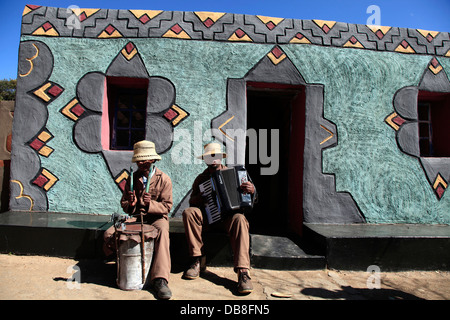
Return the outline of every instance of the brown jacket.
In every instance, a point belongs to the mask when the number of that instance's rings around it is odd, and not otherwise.
[[[157,168],[150,182],[149,192],[151,195],[151,201],[149,206],[144,205],[143,196],[145,191],[142,176],[137,172],[133,175],[134,179],[134,190],[138,199],[136,206],[132,207],[128,205],[127,195],[130,189],[130,178],[128,178],[121,200],[121,205],[124,211],[131,215],[137,215],[142,213],[144,215],[158,215],[167,217],[173,205],[172,184],[170,177],[166,174]]]

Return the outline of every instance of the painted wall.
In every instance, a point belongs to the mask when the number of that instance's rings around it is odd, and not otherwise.
[[[450,196],[446,191],[450,176],[450,158],[425,159],[418,154],[415,132],[417,128],[417,89],[423,88],[433,91],[450,92],[450,33],[386,27],[377,28],[336,22],[282,19],[234,14],[81,9],[78,13],[56,8],[26,6],[23,16],[13,137],[10,210],[24,210],[105,214],[120,211],[121,184],[128,175],[132,151],[107,151],[102,144],[102,121],[105,111],[105,81],[109,75],[149,78],[149,95],[153,98],[149,105],[147,138],[156,142],[162,160],[157,165],[172,178],[174,185],[174,216],[178,216],[186,203],[193,180],[205,167],[194,157],[202,152],[204,131],[211,128],[218,129],[213,138],[226,144],[228,153],[234,155],[241,146],[241,142],[230,143],[223,133],[228,129],[245,129],[245,83],[252,81],[305,86],[306,105],[303,196],[303,214],[306,222],[347,223],[359,222],[380,223],[450,223]],[[268,116],[278,116],[276,110]]]

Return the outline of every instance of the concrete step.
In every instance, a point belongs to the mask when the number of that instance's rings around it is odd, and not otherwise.
[[[423,270],[450,270],[450,225],[398,224],[310,224],[304,223],[304,234],[325,252],[327,267],[331,269],[365,271],[372,266],[378,267],[382,271]]]
[[[326,269],[326,263],[325,256],[318,254],[308,254],[300,246],[290,239],[286,237],[254,234],[251,234],[251,241],[252,265],[257,268],[281,270],[303,270]]]
[[[96,258],[102,256],[103,232],[111,225],[110,216],[60,213],[36,212],[13,212],[9,211],[0,213],[0,253],[11,253],[29,255],[41,255],[80,258]]]

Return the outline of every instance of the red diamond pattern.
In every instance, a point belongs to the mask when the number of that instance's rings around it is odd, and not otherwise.
[[[392,120],[393,122],[399,126],[402,126],[406,120],[399,116],[397,116],[393,119]]]
[[[380,30],[379,30],[375,33],[377,37],[381,40],[384,36],[383,32]]]
[[[170,121],[171,121],[178,115],[173,109],[169,109],[164,115],[164,117]]]
[[[183,29],[178,25],[180,24],[175,24],[171,29],[174,33],[179,34]]]
[[[409,46],[408,42],[405,40],[404,39],[401,43],[402,47],[405,49]]]
[[[127,179],[124,179],[118,184],[120,189],[123,191],[125,190],[126,180]]]
[[[145,14],[139,18],[140,22],[144,24],[146,24],[149,20],[150,22],[150,19],[148,15],[146,14]]]
[[[238,38],[242,38],[245,34],[245,32],[241,29],[240,28],[236,30],[235,33]]]
[[[214,24],[214,21],[212,19],[208,18],[203,22],[206,27],[209,28]]]
[[[54,27],[48,22],[46,22],[42,27],[46,32],[50,29]]]
[[[38,176],[33,182],[33,184],[35,184],[39,186],[40,187],[42,187],[50,180],[44,176],[42,174]]]
[[[441,199],[442,195],[444,194],[445,190],[441,184],[439,184],[435,191],[436,191],[436,193],[439,199]]]
[[[439,66],[439,63],[436,58],[433,58],[431,61],[432,66],[435,68]]]
[[[283,52],[278,46],[276,47],[271,51],[274,56],[278,59],[279,58],[283,55]]]
[[[30,142],[30,146],[35,150],[39,150],[44,144],[43,142],[36,138],[31,144]]]
[[[59,85],[56,85],[56,84],[52,86],[48,91],[48,93],[52,95],[54,97],[56,97],[64,90],[58,86]]]
[[[135,45],[131,42],[129,42],[125,47],[126,52],[129,54],[132,52],[135,47]]]
[[[82,22],[87,19],[86,13],[84,12],[80,14],[79,17],[80,22]]]
[[[104,30],[109,34],[107,35],[111,35],[116,29],[115,30],[114,26],[110,25]]]
[[[273,30],[274,29],[276,25],[271,21],[269,21],[266,25],[269,30]]]
[[[74,114],[79,117],[83,114],[85,110],[84,109],[81,105],[77,103],[70,111]]]

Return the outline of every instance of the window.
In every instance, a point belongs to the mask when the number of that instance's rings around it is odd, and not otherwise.
[[[444,93],[423,91],[419,91],[418,106],[419,141],[420,151],[420,155],[423,157],[450,157],[450,93]]]
[[[134,143],[145,139],[146,117],[148,83],[148,79],[115,77],[107,77],[108,108],[110,127],[110,150],[132,150]]]

